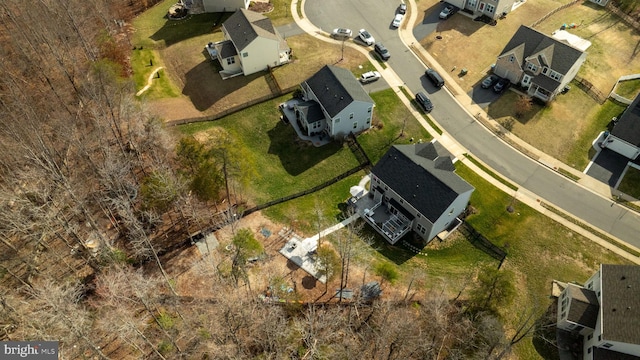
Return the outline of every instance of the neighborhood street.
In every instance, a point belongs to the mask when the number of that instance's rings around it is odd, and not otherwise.
[[[337,27],[347,27],[353,29],[355,35],[360,28],[367,28],[378,41],[382,41],[392,54],[388,64],[411,92],[426,91],[433,100],[435,107],[431,115],[441,128],[477,158],[481,160],[503,176],[529,192],[538,200],[546,202],[564,210],[594,227],[636,247],[640,247],[640,239],[637,235],[640,231],[640,218],[636,213],[614,203],[605,195],[597,193],[552,171],[546,166],[524,155],[505,143],[479,123],[474,118],[447,89],[436,90],[424,76],[425,65],[405,46],[399,35],[399,31],[390,27],[390,23],[396,10],[397,4],[379,0],[345,2],[334,0],[310,0],[305,2],[305,12],[311,22],[317,27],[328,32]],[[404,40],[408,45],[417,41],[412,37],[416,34],[425,36],[433,28],[433,14],[427,15],[430,20],[425,20],[423,14],[418,14],[416,30],[405,32]],[[453,81],[445,71],[444,75],[448,87]],[[408,6],[415,10],[415,2]]]

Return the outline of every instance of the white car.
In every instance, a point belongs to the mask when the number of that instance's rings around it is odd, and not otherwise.
[[[392,26],[395,28],[401,27],[400,26],[403,20],[404,16],[403,14],[396,14],[392,22]]]
[[[361,40],[367,45],[369,46],[374,44],[375,43],[375,39],[374,38],[369,32],[364,29],[360,29],[358,35]]]
[[[332,31],[331,36],[336,39],[341,40],[345,40],[350,39],[352,35],[352,31],[351,29],[343,28],[337,28]]]
[[[381,76],[379,72],[375,71],[370,71],[362,74],[360,78],[360,82],[364,84],[372,82],[378,80]]]

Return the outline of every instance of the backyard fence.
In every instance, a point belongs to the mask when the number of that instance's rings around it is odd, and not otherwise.
[[[635,30],[640,31],[640,22],[629,15],[625,13],[618,8],[611,1],[606,5],[606,9],[617,15],[619,17],[629,26],[633,27]]]
[[[358,142],[354,134],[350,133],[346,139],[351,150],[359,161],[359,165],[321,184],[309,189],[284,197],[247,209],[242,212],[242,216],[245,216],[257,211],[279,204],[307,195],[317,192],[333,184],[366,168],[371,164],[368,157]]]
[[[269,94],[246,102],[236,106],[220,111],[215,114],[207,116],[166,121],[164,125],[171,126],[175,126],[199,122],[216,121],[226,116],[237,112],[257,104],[274,99],[275,98],[294,91],[299,87],[296,85],[281,90],[279,86],[276,82],[272,89],[277,88]],[[272,74],[267,76],[273,78]]]
[[[608,97],[587,80],[579,76],[575,76],[574,80],[577,86],[584,91],[591,97],[600,104],[604,103]]]
[[[547,19],[551,16],[558,12],[576,4],[579,2],[585,1],[583,0],[574,0],[557,8],[548,13],[533,23],[533,24],[529,27],[534,28],[542,22]]]
[[[473,245],[486,253],[495,259],[500,261],[501,266],[507,254],[505,250],[492,243],[488,239],[478,232],[469,224],[464,220],[458,229],[465,237]]]

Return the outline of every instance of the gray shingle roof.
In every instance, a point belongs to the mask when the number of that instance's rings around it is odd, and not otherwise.
[[[571,46],[566,43],[555,39],[526,26],[521,25],[502,51],[500,56],[513,52],[520,63],[524,65],[524,59],[540,53],[544,54],[548,63],[550,68],[562,74],[566,74],[569,70],[581,56],[583,52]]]
[[[577,286],[572,284],[568,284],[568,290],[571,297],[571,302],[569,306],[569,311],[567,319],[583,326],[593,329],[595,329],[599,308],[599,304],[598,299],[594,291]]]
[[[634,344],[640,344],[640,266],[634,265],[613,265],[603,264],[601,267],[601,290],[602,336],[604,340],[608,340]]]
[[[296,108],[303,113],[305,118],[308,123],[313,123],[318,121],[325,120],[324,115],[318,103],[314,101],[308,101],[296,104]]]
[[[614,127],[611,134],[638,147],[640,147],[640,93],[627,108]]]
[[[238,50],[241,51],[258,37],[261,37],[280,41],[280,38],[270,19],[261,14],[245,9],[240,9],[228,18],[223,25],[230,38]]]
[[[595,347],[593,350],[593,360],[640,360],[640,357],[632,355],[626,354],[603,348]]]
[[[453,167],[450,154],[438,143],[429,143],[414,145],[393,145],[372,169],[372,173],[379,178],[407,202],[433,223],[434,223],[459,195],[474,189],[473,187],[453,172]],[[443,166],[448,162],[450,166]]]
[[[360,101],[374,103],[362,86],[351,72],[350,70],[330,65],[326,65],[306,81],[307,84],[330,117],[334,117],[347,106],[354,101]]]

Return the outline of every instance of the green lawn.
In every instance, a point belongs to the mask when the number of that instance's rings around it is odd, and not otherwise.
[[[617,85],[615,92],[619,95],[632,100],[640,93],[640,79],[636,79],[632,80],[620,81]]]

